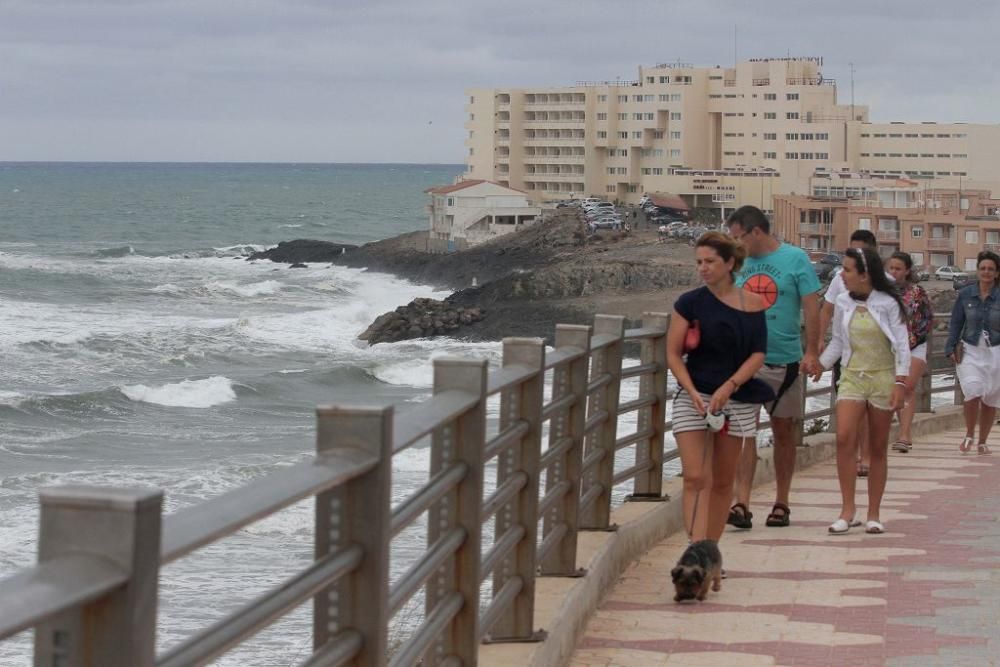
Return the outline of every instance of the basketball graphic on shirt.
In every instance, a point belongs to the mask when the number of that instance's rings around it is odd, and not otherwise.
[[[760,273],[752,276],[744,283],[743,288],[760,295],[764,299],[768,309],[774,305],[778,297],[778,288],[776,282],[768,274]]]

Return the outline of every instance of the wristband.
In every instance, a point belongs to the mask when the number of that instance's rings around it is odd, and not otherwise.
[[[732,383],[732,384],[734,388],[733,390],[734,392],[739,390],[741,385],[737,384],[732,378],[730,378],[726,381]]]

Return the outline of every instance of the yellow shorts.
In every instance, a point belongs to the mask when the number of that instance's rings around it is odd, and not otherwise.
[[[865,401],[877,409],[889,410],[891,394],[894,386],[895,378],[894,368],[874,371],[860,371],[846,368],[842,371],[836,400],[854,400]]]

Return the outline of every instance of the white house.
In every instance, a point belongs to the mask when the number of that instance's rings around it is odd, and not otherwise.
[[[451,185],[432,188],[425,191],[432,197],[428,208],[430,223],[429,251],[441,252],[458,250],[487,241],[498,236],[514,232],[535,221],[541,215],[541,208],[532,205],[524,192],[484,180],[463,180]]]

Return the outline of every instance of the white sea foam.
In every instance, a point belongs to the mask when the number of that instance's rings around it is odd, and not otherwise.
[[[217,281],[209,283],[205,286],[206,290],[211,293],[225,293],[234,294],[243,297],[251,297],[276,294],[284,287],[283,283],[276,280],[266,280],[262,281],[244,284],[240,284],[233,281]]]
[[[16,407],[28,397],[24,394],[17,392],[0,390],[0,404]]]
[[[130,400],[174,407],[207,408],[235,400],[236,396],[231,379],[221,376],[213,376],[199,380],[188,380],[156,387],[141,385],[124,386],[120,389]]]

